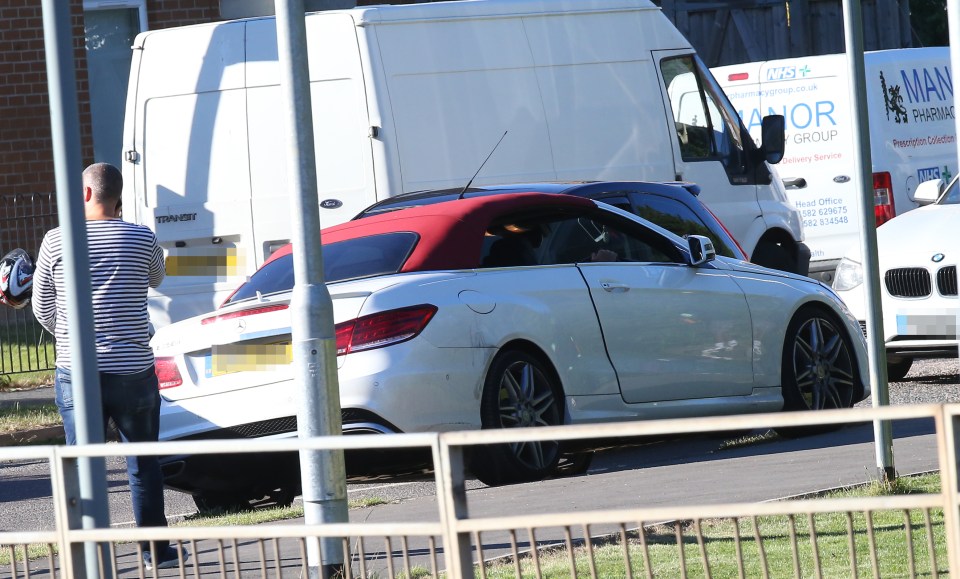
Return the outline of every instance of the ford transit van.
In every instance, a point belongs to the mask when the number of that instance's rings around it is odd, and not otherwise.
[[[712,69],[751,133],[759,137],[762,116],[774,113],[785,116],[787,133],[786,153],[778,168],[790,198],[799,209],[811,255],[810,275],[831,283],[837,264],[848,248],[859,243],[860,221],[859,210],[860,178],[854,171],[852,154],[855,146],[847,59],[844,53],[725,66]],[[876,225],[919,206],[912,196],[918,184],[931,179],[948,179],[957,172],[955,115],[948,46],[866,52],[864,56]]]
[[[397,193],[466,185],[504,132],[508,133],[473,181],[478,185],[531,181],[610,180],[691,181],[702,185],[701,197],[755,262],[805,274],[809,259],[798,215],[771,167],[783,154],[783,120],[775,115],[761,122],[769,131],[763,144],[755,145],[721,89],[688,42],[650,0],[477,0],[360,8],[306,14],[306,27],[321,220],[323,227],[348,220],[370,204]],[[124,218],[154,228],[167,255],[168,277],[150,296],[150,315],[157,326],[213,309],[273,251],[289,241],[291,216],[286,180],[287,142],[278,110],[281,105],[275,20],[265,17],[144,32],[135,39],[124,129]]]

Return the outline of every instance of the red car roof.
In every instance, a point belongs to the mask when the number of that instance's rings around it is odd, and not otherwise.
[[[355,238],[394,232],[413,232],[419,235],[420,240],[401,270],[403,272],[474,268],[479,265],[484,235],[490,224],[507,215],[533,209],[580,209],[596,207],[595,202],[590,199],[572,196],[541,193],[519,193],[474,197],[409,208],[348,222],[320,230],[323,245]],[[292,252],[289,243],[271,255],[267,263]]]

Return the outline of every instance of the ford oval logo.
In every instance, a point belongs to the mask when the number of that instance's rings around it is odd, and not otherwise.
[[[945,255],[941,253],[937,253],[932,256],[932,261],[936,263],[939,263],[945,259]]]
[[[846,183],[850,181],[850,177],[845,175],[839,175],[833,178],[834,182],[839,184]]]
[[[340,208],[343,204],[343,202],[337,199],[326,199],[320,202],[320,207],[324,209],[335,209]]]

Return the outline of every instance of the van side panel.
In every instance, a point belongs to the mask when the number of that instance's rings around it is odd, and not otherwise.
[[[523,23],[533,58],[550,133],[550,138],[559,179],[628,179],[673,180],[674,168],[671,157],[664,154],[662,143],[673,137],[667,130],[658,79],[653,68],[649,47],[674,42],[678,48],[687,44],[670,33],[668,28],[659,33],[653,25],[658,12],[612,12],[572,16],[564,14],[523,18]],[[624,42],[624,39],[641,37],[645,42]]]
[[[852,247],[859,243],[861,182],[852,167],[854,142],[847,56],[835,54],[718,67],[713,70],[754,138],[759,140],[761,116],[773,113],[784,115],[786,122],[787,150],[778,168],[791,200],[798,207],[812,255],[810,270],[829,283],[838,260]],[[957,166],[953,100],[948,47],[871,51],[864,54],[872,171],[890,173],[896,215],[918,207],[911,197],[917,185],[924,180],[953,176]]]
[[[942,178],[948,182],[957,171],[957,151],[954,101],[950,55],[948,46],[924,48],[877,51],[869,54],[865,64],[871,144],[874,171],[889,171],[893,178],[896,213],[900,214],[918,206],[913,200],[914,189],[923,181]]]
[[[138,221],[154,230],[167,256],[167,277],[160,292],[151,290],[150,313],[155,325],[210,310],[246,276],[253,257],[247,254],[252,238],[244,79],[243,24],[232,23],[142,36],[139,87],[136,96],[136,125],[142,129],[133,140],[142,162],[134,165],[133,183],[126,184],[128,193],[133,186]]]
[[[539,92],[536,73],[520,19],[513,18],[395,23],[378,25],[377,32],[384,71],[387,78],[390,105],[402,169],[404,191],[465,185],[480,166],[505,130],[509,133],[475,180],[476,184],[520,180],[555,180],[556,172],[549,145],[550,138]],[[436,50],[443,45],[450,50]]]
[[[336,201],[335,206],[323,209],[321,215],[324,226],[346,221],[376,200],[365,93],[353,19],[347,14],[310,14],[306,19],[311,100],[319,201]],[[261,263],[272,251],[290,240],[291,201],[289,196],[287,159],[290,149],[287,143],[285,110],[278,106],[282,101],[274,19],[249,21],[247,36],[247,95],[248,103],[247,120],[250,136],[250,173],[257,263]]]

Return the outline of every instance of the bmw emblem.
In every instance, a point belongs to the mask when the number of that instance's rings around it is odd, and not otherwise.
[[[936,253],[931,258],[934,263],[938,263],[944,260],[945,256],[943,253]]]

